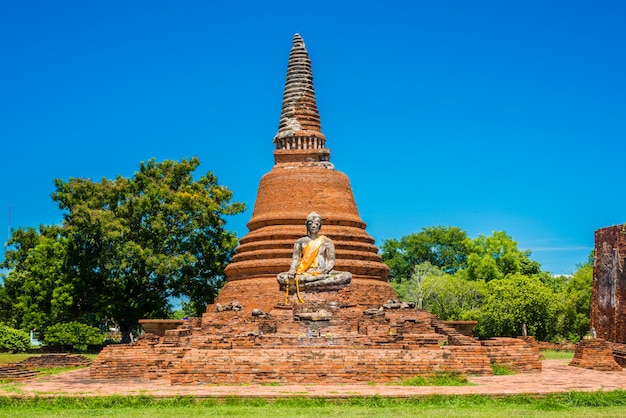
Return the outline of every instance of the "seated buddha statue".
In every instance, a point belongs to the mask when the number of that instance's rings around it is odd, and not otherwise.
[[[348,285],[351,281],[352,273],[333,270],[335,263],[335,248],[331,239],[319,233],[322,226],[321,216],[312,211],[306,218],[307,235],[296,240],[293,253],[292,261],[289,271],[278,274],[277,279],[281,289],[293,294],[299,291],[326,291],[337,290]]]

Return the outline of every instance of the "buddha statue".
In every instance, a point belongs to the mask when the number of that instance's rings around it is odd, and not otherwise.
[[[306,218],[307,235],[296,240],[293,253],[292,261],[289,271],[278,274],[277,279],[281,289],[288,293],[298,293],[298,299],[302,302],[298,292],[323,291],[329,291],[341,289],[349,284],[352,278],[352,273],[332,270],[335,264],[335,248],[331,239],[319,233],[322,226],[321,216],[312,211]]]

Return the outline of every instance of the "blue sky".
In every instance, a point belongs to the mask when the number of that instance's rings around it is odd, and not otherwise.
[[[260,178],[273,167],[273,137],[277,131],[288,56],[294,32],[302,34],[311,58],[322,127],[335,167],[349,176],[360,213],[377,244],[435,225],[459,226],[472,237],[503,229],[550,272],[569,273],[590,254],[596,229],[626,222],[626,194],[623,189],[626,146],[626,3],[619,1],[533,1],[341,2],[77,1],[39,2],[25,1],[0,4],[0,139],[2,146],[0,186],[0,242],[7,240],[9,223],[12,228],[59,223],[63,216],[50,197],[54,178],[131,176],[141,161],[199,156],[202,174],[209,170],[234,191],[234,199],[248,203],[247,213],[229,219],[229,226],[241,236],[245,235]]]

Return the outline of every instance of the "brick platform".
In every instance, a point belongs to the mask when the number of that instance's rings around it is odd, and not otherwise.
[[[540,354],[535,347],[522,339],[500,338],[481,342],[458,332],[426,311],[411,309],[396,309],[364,310],[359,307],[318,300],[299,305],[285,306],[279,305],[264,317],[255,317],[245,311],[207,312],[201,320],[190,321],[174,330],[166,331],[163,337],[147,333],[135,344],[106,347],[90,368],[91,378],[108,379],[137,377],[147,379],[169,379],[172,384],[224,383],[317,383],[388,382],[435,372],[449,372],[477,375],[491,375],[491,364],[506,365],[519,372],[537,372],[541,370]],[[298,320],[299,312],[324,308],[333,313],[332,319],[324,321]]]

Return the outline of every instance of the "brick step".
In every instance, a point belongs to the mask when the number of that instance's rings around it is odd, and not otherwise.
[[[82,355],[58,353],[59,354],[41,354],[43,355],[29,357],[16,364],[30,368],[45,368],[68,367],[88,366],[92,363],[90,359]]]
[[[622,367],[626,367],[626,347],[620,346],[615,345],[614,343],[612,353],[615,361]]]
[[[29,369],[23,366],[15,364],[10,364],[8,365],[0,366],[0,380],[6,379],[11,380],[26,380],[35,377],[39,374],[39,371]]]

